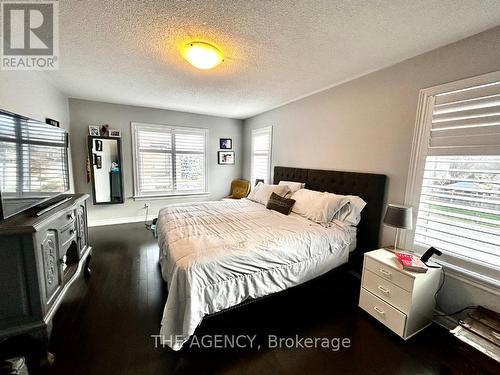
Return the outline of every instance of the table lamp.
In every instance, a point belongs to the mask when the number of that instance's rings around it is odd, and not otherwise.
[[[400,205],[392,204],[388,204],[386,212],[383,221],[384,225],[390,226],[396,228],[396,232],[394,246],[394,251],[396,251],[398,243],[399,231],[401,229],[406,229],[404,230],[412,229],[413,225],[412,214],[412,207]]]

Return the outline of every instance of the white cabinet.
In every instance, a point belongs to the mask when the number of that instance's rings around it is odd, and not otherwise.
[[[360,307],[404,339],[408,338],[426,327],[431,323],[435,305],[434,296],[439,286],[441,274],[441,268],[429,268],[426,273],[418,273],[406,271],[398,261],[393,253],[383,248],[366,253],[364,257],[362,280],[359,303]]]

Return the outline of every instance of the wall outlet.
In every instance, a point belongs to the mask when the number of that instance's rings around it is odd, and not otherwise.
[[[149,209],[150,207],[150,202],[146,202],[144,205],[145,210],[146,209]]]

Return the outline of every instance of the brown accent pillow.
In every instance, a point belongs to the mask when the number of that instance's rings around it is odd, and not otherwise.
[[[285,198],[273,192],[270,197],[266,206],[266,208],[274,210],[281,213],[285,215],[289,215],[296,200],[292,199]]]

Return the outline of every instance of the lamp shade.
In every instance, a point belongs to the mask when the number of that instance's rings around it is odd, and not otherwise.
[[[399,205],[389,204],[386,211],[383,222],[386,225],[401,229],[412,229],[413,220],[412,219],[412,207],[405,206]]]

